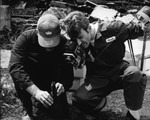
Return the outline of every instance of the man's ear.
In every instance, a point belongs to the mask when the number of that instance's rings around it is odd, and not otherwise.
[[[90,24],[87,29],[87,32],[90,33],[92,28],[91,28]]]

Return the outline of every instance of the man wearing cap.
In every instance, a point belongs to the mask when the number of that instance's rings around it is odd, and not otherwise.
[[[83,43],[86,54],[86,60],[85,64],[87,69],[85,81],[78,89],[73,96],[74,97],[73,102],[78,108],[86,113],[91,115],[97,119],[99,118],[99,113],[106,103],[106,96],[110,94],[111,92],[119,89],[123,89],[125,101],[128,111],[126,116],[126,120],[150,120],[150,117],[146,116],[142,117],[140,113],[142,106],[144,95],[147,79],[146,75],[141,71],[140,71],[138,67],[130,65],[128,62],[123,59],[125,54],[125,47],[124,42],[129,39],[134,39],[140,36],[143,36],[144,31],[143,31],[142,27],[139,23],[131,22],[126,24],[125,22],[115,20],[111,21],[103,21],[99,20],[92,23],[90,23],[88,18],[85,15],[85,14],[79,11],[75,11],[68,14],[64,20],[64,22],[66,25],[66,30],[68,35],[73,42],[77,42],[81,46]],[[149,25],[146,30],[150,30]]]
[[[50,14],[43,14],[39,19],[37,23],[37,28],[23,32],[18,38],[11,52],[10,67],[9,72],[13,79],[18,96],[22,100],[23,106],[27,111],[28,117],[23,117],[23,120],[37,119],[41,120],[44,119],[44,116],[47,116],[53,120],[65,119],[68,115],[68,107],[66,95],[66,91],[71,87],[74,78],[73,73],[73,67],[64,60],[63,54],[64,44],[66,43],[67,39],[60,34],[61,31],[59,21],[54,15]],[[33,110],[32,103],[38,109]],[[41,114],[42,118],[39,118]],[[54,83],[54,86],[51,84]]]

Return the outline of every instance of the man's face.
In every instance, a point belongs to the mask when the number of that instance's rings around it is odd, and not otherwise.
[[[85,49],[86,48],[89,46],[91,39],[91,37],[90,32],[83,29],[81,29],[81,34],[78,36],[77,41],[80,46],[82,42],[83,43],[85,44],[83,44]]]

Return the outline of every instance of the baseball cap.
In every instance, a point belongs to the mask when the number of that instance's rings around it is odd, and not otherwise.
[[[60,26],[59,21],[57,17],[51,14],[45,14],[43,15],[39,18],[37,23],[38,37],[38,41],[40,45],[40,46],[45,47],[50,47],[55,46],[58,42],[59,44],[60,38]]]

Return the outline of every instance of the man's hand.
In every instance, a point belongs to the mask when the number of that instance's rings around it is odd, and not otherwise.
[[[26,90],[34,97],[46,107],[48,107],[52,105],[53,103],[53,99],[51,95],[46,91],[43,91],[38,88],[34,83],[33,85],[29,86]]]
[[[46,91],[38,90],[35,95],[35,98],[39,101],[46,107],[48,108],[49,107],[53,104],[53,99],[51,95]]]
[[[57,82],[55,85],[55,86],[57,90],[57,96],[58,96],[63,93],[65,92],[65,90],[64,86],[60,83]]]

